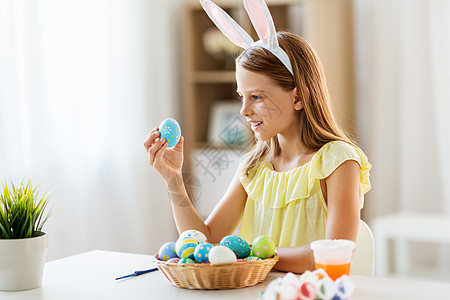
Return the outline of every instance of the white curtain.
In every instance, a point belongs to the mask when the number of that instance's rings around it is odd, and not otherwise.
[[[49,260],[94,249],[154,254],[163,243],[176,237],[168,196],[163,182],[147,163],[143,142],[149,130],[166,117],[179,117],[176,109],[177,79],[175,75],[178,37],[177,1],[111,0],[54,0],[30,1],[2,0],[0,4],[0,178],[17,183],[30,178],[43,192],[54,188],[52,200],[56,211],[44,228],[49,234]]]
[[[373,165],[372,176],[373,190],[368,194],[365,211],[368,218],[396,211],[420,211],[450,214],[450,37],[450,0],[356,0],[355,5],[355,20],[357,55],[359,135],[363,145]]]
[[[357,51],[358,120],[359,136],[373,166],[371,174],[373,189],[367,196],[364,216],[369,222],[375,217],[394,212],[402,211],[425,212],[450,215],[450,28],[450,1],[444,0],[355,0],[355,27]],[[428,276],[434,276],[434,280],[443,280],[442,274],[447,274],[450,265],[449,248],[434,244],[410,243],[411,259],[408,263],[408,267],[425,266]]]

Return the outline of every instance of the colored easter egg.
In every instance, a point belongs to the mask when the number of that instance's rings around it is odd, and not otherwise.
[[[187,264],[195,264],[195,261],[193,259],[189,258],[180,258],[179,262],[178,260],[178,265]]]
[[[253,255],[257,256],[263,259],[269,258],[274,256],[275,250],[275,244],[273,240],[269,237],[265,235],[260,235],[262,236],[259,236],[254,240],[252,245]]]
[[[187,238],[178,239],[176,243],[175,250],[179,258],[189,258],[193,259],[194,257],[194,252],[195,248],[198,244],[196,240],[192,239],[193,238],[185,237]]]
[[[180,258],[179,257],[175,257],[170,259],[166,262],[169,263],[177,264],[179,262]]]
[[[244,258],[250,255],[251,249],[247,242],[243,239],[240,237],[233,235],[227,235],[229,236],[225,236],[220,242],[220,245],[226,246],[229,248],[236,254],[237,258]]]
[[[177,255],[175,251],[175,242],[168,242],[164,244],[163,244],[159,250],[158,253],[159,258],[164,261],[166,261],[170,259],[171,258],[177,257]]]
[[[220,245],[212,248],[209,253],[209,260],[211,264],[211,265],[220,264],[233,263],[237,261],[237,258],[234,252],[229,248],[225,246]]]
[[[297,299],[304,300],[311,300],[316,299],[316,288],[313,283],[309,282],[303,282],[300,287],[298,291]]]
[[[333,280],[328,277],[325,277],[318,281],[317,286],[317,296],[320,298],[327,299],[331,299],[336,293],[336,288],[334,283]]]
[[[355,290],[355,286],[353,282],[349,276],[345,274],[335,280],[335,285],[337,289],[337,295],[341,297],[343,299],[348,299],[353,294]]]
[[[249,256],[243,259],[245,259],[245,260],[250,262],[262,260],[262,259],[256,256]]]
[[[213,245],[207,242],[203,243],[198,244],[194,250],[194,257],[197,262],[201,262],[201,263],[205,262],[209,260],[209,253],[210,251],[213,247]]]
[[[201,232],[197,230],[186,230],[180,234],[179,239],[183,239],[184,238],[189,237],[197,241],[198,244],[207,242],[207,239],[205,235]]]
[[[176,145],[179,141],[181,137],[181,130],[180,126],[177,121],[171,118],[166,118],[168,119],[163,120],[159,126],[160,138],[165,138],[168,143],[168,147],[172,147]]]

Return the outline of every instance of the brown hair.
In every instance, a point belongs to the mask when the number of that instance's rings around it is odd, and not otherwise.
[[[313,151],[317,151],[328,142],[339,140],[354,144],[337,124],[333,114],[323,68],[318,56],[309,44],[302,38],[295,34],[286,32],[279,32],[277,36],[280,47],[288,54],[293,70],[293,76],[277,57],[267,50],[261,47],[251,47],[242,52],[236,59],[236,65],[250,71],[260,73],[270,78],[286,91],[292,91],[296,86],[304,108],[299,111],[299,118],[300,140],[304,146]],[[243,176],[248,176],[249,171],[260,163],[270,163],[274,157],[280,153],[280,148],[277,135],[266,141],[257,141],[253,148],[242,158],[240,168]]]

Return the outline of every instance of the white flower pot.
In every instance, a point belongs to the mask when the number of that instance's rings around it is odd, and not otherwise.
[[[42,285],[42,279],[48,246],[48,237],[46,232],[42,232],[42,235],[34,238],[18,239],[0,239],[0,290],[5,291],[14,291],[31,289],[39,287]]]

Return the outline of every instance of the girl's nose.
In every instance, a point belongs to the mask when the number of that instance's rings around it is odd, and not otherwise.
[[[240,114],[244,117],[245,117],[249,116],[253,114],[253,112],[251,108],[251,104],[250,106],[246,101],[243,101],[242,106],[240,112]]]

